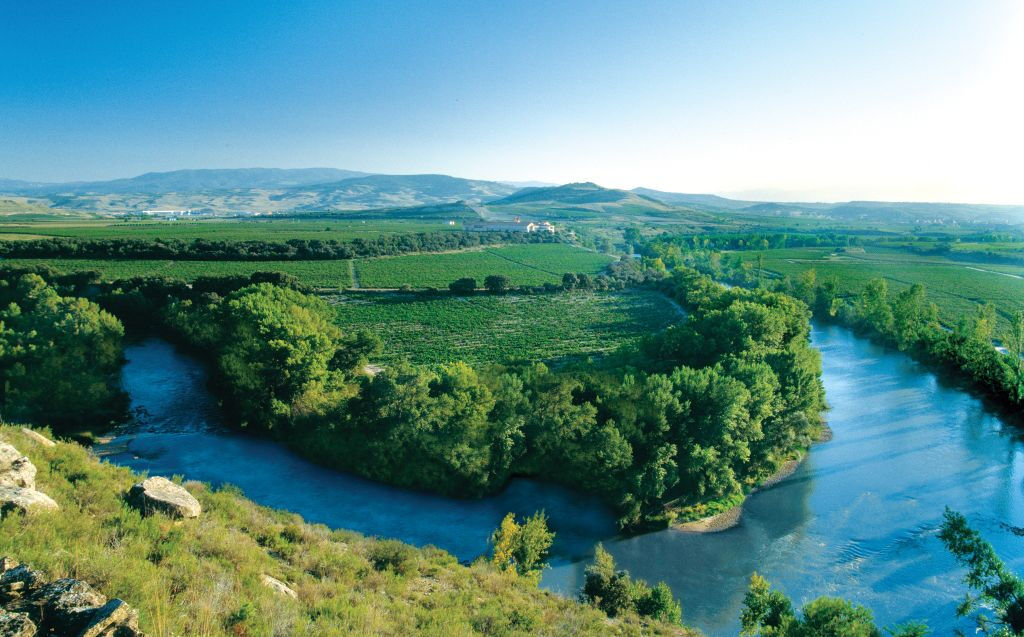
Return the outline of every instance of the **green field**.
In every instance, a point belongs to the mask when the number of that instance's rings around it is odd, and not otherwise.
[[[350,240],[356,238],[374,238],[382,235],[456,230],[460,227],[436,222],[432,223],[381,220],[357,221],[322,220],[314,221],[282,219],[264,220],[217,221],[144,221],[116,222],[108,220],[96,221],[57,221],[49,223],[14,224],[0,224],[0,233],[71,237],[95,239],[118,238],[150,239],[178,239],[187,240],[199,238],[224,241],[251,240],[284,241],[289,239],[332,240]]]
[[[397,288],[405,284],[418,288],[434,287],[446,288],[449,283],[461,277],[476,277],[481,285],[485,276],[492,274],[504,274],[510,277],[513,285],[540,285],[546,282],[560,282],[563,272],[583,272],[596,274],[603,271],[612,258],[565,244],[526,244],[487,249],[435,254],[421,254],[355,260],[269,261],[108,260],[80,259],[6,259],[3,263],[13,265],[49,265],[63,272],[95,270],[106,280],[139,276],[167,276],[191,281],[202,275],[248,274],[255,271],[276,271],[292,274],[312,287],[334,289],[352,287],[352,262],[356,268],[360,288]]]
[[[320,261],[181,261],[159,260],[101,260],[79,259],[8,259],[0,263],[18,266],[35,265],[48,265],[64,272],[95,270],[106,280],[128,278],[138,276],[164,276],[191,281],[200,276],[235,275],[247,275],[257,271],[277,271],[293,275],[309,285],[320,288],[346,288],[351,286],[350,260]]]
[[[446,295],[428,296],[398,293],[347,293],[330,298],[336,309],[338,324],[346,330],[369,329],[380,335],[385,345],[381,361],[384,365],[402,358],[428,364],[461,360],[474,363],[524,359],[554,361],[567,357],[603,354],[680,319],[680,310],[662,294],[644,291],[592,292],[494,296],[481,293],[467,297]]]
[[[1024,267],[944,259],[940,256],[924,256],[891,249],[868,247],[861,252],[836,253],[833,248],[801,248],[764,251],[766,269],[781,275],[795,276],[808,269],[815,269],[819,280],[835,275],[844,294],[858,294],[870,279],[881,277],[887,280],[892,291],[902,290],[914,283],[924,284],[929,298],[939,306],[941,320],[948,325],[955,325],[964,314],[973,312],[978,303],[992,302],[996,307],[1002,325],[1016,312],[1024,310]],[[755,262],[758,252],[742,253],[745,260]]]
[[[356,267],[360,288],[397,288],[405,284],[418,288],[446,288],[449,283],[461,277],[474,277],[481,284],[488,274],[501,274],[509,276],[513,285],[541,285],[547,282],[560,282],[564,272],[581,272],[596,274],[603,271],[612,258],[565,244],[529,244],[440,254],[419,254],[357,260]]]

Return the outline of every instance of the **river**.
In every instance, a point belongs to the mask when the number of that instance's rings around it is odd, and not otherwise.
[[[203,365],[156,339],[127,347],[124,382],[138,413],[137,424],[97,450],[112,462],[157,474],[235,485],[260,504],[295,511],[310,521],[445,548],[466,561],[485,551],[487,537],[506,512],[546,511],[557,534],[553,567],[546,572],[542,585],[570,595],[580,588],[585,560],[595,542],[602,540],[623,568],[649,581],[667,581],[683,604],[684,620],[713,636],[737,635],[740,606],[751,572],[757,571],[801,603],[823,594],[843,596],[871,607],[882,625],[913,619],[926,620],[938,636],[948,634],[956,626],[971,630],[970,622],[955,620],[954,608],[965,591],[957,568],[936,537],[944,506],[963,511],[1015,571],[1024,570],[1024,540],[1013,532],[1024,525],[1024,446],[1019,432],[977,398],[905,356],[860,339],[844,328],[816,326],[811,337],[822,353],[833,440],[815,447],[801,467],[783,482],[748,499],[739,526],[717,534],[696,534],[670,530],[627,538],[615,538],[612,514],[597,500],[557,487],[519,478],[494,497],[470,502],[392,488],[317,466],[266,440],[220,429],[217,406],[206,390]]]

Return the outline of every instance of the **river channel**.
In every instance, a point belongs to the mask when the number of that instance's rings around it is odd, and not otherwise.
[[[793,476],[747,500],[739,526],[716,534],[697,534],[671,530],[626,538],[616,537],[612,514],[599,500],[534,480],[516,479],[501,493],[483,500],[457,500],[385,486],[314,464],[269,441],[222,428],[216,402],[207,390],[204,365],[163,342],[153,339],[127,347],[123,381],[136,413],[135,423],[97,450],[106,460],[155,474],[236,485],[255,502],[300,513],[307,520],[418,544],[435,544],[468,561],[486,550],[487,537],[505,513],[545,510],[557,535],[552,568],[545,573],[542,585],[571,596],[581,585],[586,560],[596,542],[602,541],[624,569],[651,582],[666,580],[681,600],[685,621],[712,636],[737,635],[740,606],[751,572],[758,571],[800,603],[823,594],[842,596],[870,606],[883,626],[912,618],[926,620],[938,636],[972,624],[954,619],[954,607],[964,592],[959,571],[936,537],[944,506],[964,512],[1014,570],[1024,569],[1024,472],[1024,448],[1019,430],[967,391],[902,354],[878,346],[840,327],[815,326],[811,338],[822,352],[832,440],[816,446]]]

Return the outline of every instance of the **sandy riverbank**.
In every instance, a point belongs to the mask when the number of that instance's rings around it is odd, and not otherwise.
[[[740,504],[726,511],[694,521],[673,524],[671,528],[692,533],[711,533],[723,531],[736,526],[740,521],[744,505]],[[768,489],[778,484],[792,475],[808,455],[804,454],[783,464],[776,473],[766,479],[746,496],[749,497],[760,491]],[[821,434],[814,444],[818,444],[830,441],[834,434],[826,423]]]

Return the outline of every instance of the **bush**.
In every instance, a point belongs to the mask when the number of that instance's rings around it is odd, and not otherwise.
[[[464,277],[450,283],[448,287],[453,294],[472,294],[477,289],[477,282],[474,278],[468,277]]]

